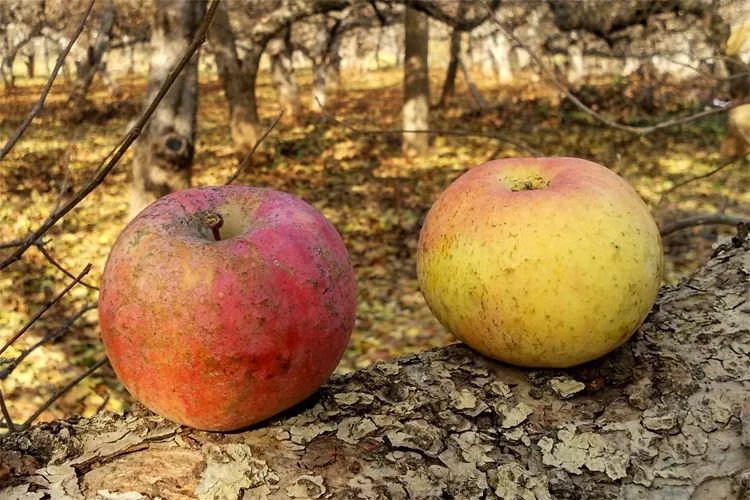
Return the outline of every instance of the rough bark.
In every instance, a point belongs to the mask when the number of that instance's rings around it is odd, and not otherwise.
[[[664,287],[652,312],[631,342],[597,362],[567,370],[524,370],[489,361],[459,344],[382,364],[335,378],[306,403],[269,422],[242,432],[227,434],[201,432],[177,426],[138,407],[124,417],[104,413],[94,418],[50,422],[0,440],[0,478],[6,488],[0,491],[2,499],[17,494],[66,494],[71,497],[138,498],[132,491],[148,497],[223,499],[246,498],[469,498],[533,499],[568,498],[698,499],[713,500],[749,498],[750,486],[750,305],[750,239],[745,225],[735,239],[723,245],[702,269],[675,287]]]
[[[280,34],[277,38],[273,39],[268,45],[268,52],[271,62],[271,68],[272,80],[276,89],[285,114],[286,119],[292,122],[298,122],[301,117],[301,106],[298,87],[295,76],[292,60],[291,28],[288,25]]]
[[[197,53],[174,83],[156,110],[136,143],[132,167],[131,212],[133,216],[156,199],[170,192],[189,187],[190,183],[195,143],[195,127],[198,98],[198,85],[197,70],[198,58]],[[150,103],[171,69],[185,52],[199,25],[206,7],[206,0],[161,0],[155,14],[151,38],[152,51],[148,79],[148,90],[145,102]]]
[[[82,105],[85,100],[91,85],[97,72],[103,68],[103,58],[110,45],[113,30],[116,18],[116,10],[113,0],[109,0],[104,3],[104,8],[102,12],[98,32],[93,44],[87,48],[84,58],[76,63],[77,67],[78,81],[74,90],[71,96],[70,101],[76,106]]]
[[[426,14],[407,7],[405,15],[404,85],[403,130],[426,130],[429,126],[429,104],[428,43],[428,19]],[[403,137],[403,150],[407,153],[417,154],[429,149],[429,135],[424,133],[412,133],[404,132]]]

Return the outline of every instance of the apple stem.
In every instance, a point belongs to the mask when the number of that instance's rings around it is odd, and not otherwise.
[[[205,216],[205,221],[211,230],[215,241],[221,241],[220,231],[219,231],[223,224],[223,218],[218,214],[214,213],[210,213]]]

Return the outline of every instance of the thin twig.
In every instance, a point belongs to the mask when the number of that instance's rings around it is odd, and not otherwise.
[[[193,40],[182,58],[172,70],[147,108],[141,116],[119,143],[108,162],[102,161],[95,174],[73,197],[58,210],[54,212],[31,234],[25,239],[23,244],[19,245],[13,253],[0,262],[0,270],[20,259],[30,246],[43,235],[63,217],[75,207],[105,179],[138,136],[145,125],[178,76],[197,50],[204,42],[206,38],[206,33],[220,0],[213,0]]]
[[[4,352],[36,322],[41,316],[64,296],[77,284],[79,283],[81,278],[87,274],[91,269],[92,265],[89,263],[69,285],[50,301],[44,304],[40,310],[18,331],[0,348],[0,355]]]
[[[42,345],[56,340],[68,331],[78,319],[79,319],[86,313],[97,308],[97,302],[86,305],[64,323],[35,343],[22,351],[17,357],[9,361],[7,365],[0,370],[0,381],[5,379],[22,363],[25,358]]]
[[[245,157],[233,175],[230,176],[225,183],[225,185],[231,184],[247,167],[250,163],[251,159],[258,148],[268,135],[275,127],[278,123],[283,115],[283,111],[282,109],[270,125],[256,141],[250,152]]]
[[[746,157],[743,155],[730,158],[723,161],[716,167],[710,171],[684,180],[677,183],[668,189],[660,193],[660,200],[671,193],[687,184],[706,178],[715,174]]]
[[[492,20],[507,37],[513,40],[518,47],[524,49],[540,70],[574,105],[600,122],[613,128],[643,135],[665,128],[683,124],[728,111],[733,108],[750,103],[750,97],[734,100],[724,106],[712,108],[690,115],[672,118],[662,122],[647,126],[631,126],[610,119],[589,107],[570,91],[546,66],[539,56],[530,49],[510,30],[505,27],[492,10],[490,10]]]
[[[64,172],[63,178],[54,207],[52,211],[53,213],[58,210],[64,198],[65,193],[69,185],[70,175],[70,170],[69,166],[71,155],[72,146],[67,150],[63,164],[63,168]]]
[[[341,125],[358,134],[369,135],[402,134],[406,133],[444,135],[448,136],[471,137],[477,137],[501,140],[518,148],[534,156],[545,156],[542,152],[509,138],[504,135],[496,133],[471,131],[434,129],[414,130],[399,129],[377,130],[360,129],[338,122]]]
[[[396,129],[379,130],[375,129],[360,129],[343,122],[332,115],[322,106],[320,106],[322,115],[326,117],[334,123],[355,133],[365,135],[397,135],[406,133],[469,137],[480,137],[500,140],[512,145],[534,156],[544,156],[543,153],[518,141],[509,138],[505,135],[497,133],[470,131],[455,130],[433,129],[416,130]]]
[[[471,79],[469,72],[466,66],[461,58],[459,56],[458,63],[463,75],[464,80],[468,87],[473,98],[480,110],[486,110],[488,106],[486,101],[483,97],[474,83]]]
[[[21,429],[26,429],[46,410],[58,399],[72,388],[90,375],[109,360],[105,357],[104,357],[63,387],[58,390],[39,407],[31,416],[27,418],[21,426]]]
[[[74,275],[62,266],[50,253],[44,246],[44,243],[38,242],[35,246],[50,263],[68,277],[75,280],[75,275]],[[90,289],[95,290],[99,290],[99,287],[98,287],[80,279],[80,284]]]
[[[0,243],[0,250],[20,246],[24,244],[26,240],[22,239],[17,239],[19,240],[13,240],[6,242],[4,242]]]
[[[105,408],[111,397],[109,393],[107,393],[104,397],[102,402],[97,408],[94,413],[95,415],[98,414]]]
[[[667,224],[659,230],[662,237],[666,236],[680,230],[696,226],[705,225],[730,225],[735,226],[741,223],[750,224],[750,219],[746,218],[723,214],[708,214],[704,215],[699,215],[690,217]]]
[[[83,30],[86,22],[96,0],[91,0],[74,33],[68,44],[63,51],[58,57],[56,63],[40,96],[37,102],[24,120],[18,127],[0,151],[0,162],[4,159],[32,122],[42,109],[47,96],[67,56],[75,42]]]
[[[0,411],[3,417],[5,425],[9,432],[13,432],[15,429],[15,425],[11,417],[5,401],[3,393],[0,387]]]

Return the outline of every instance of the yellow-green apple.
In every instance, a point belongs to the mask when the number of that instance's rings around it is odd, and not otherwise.
[[[658,229],[644,202],[625,180],[601,165],[577,158],[520,158],[491,161],[468,171],[451,184],[430,209],[420,234],[417,257],[418,280],[427,303],[440,322],[461,340],[484,355],[516,365],[531,367],[568,367],[596,359],[626,342],[645,318],[657,297],[663,265],[663,253]]]
[[[259,422],[307,398],[328,379],[342,356],[353,328],[356,304],[355,276],[344,243],[332,224],[310,205],[292,195],[268,189],[237,186],[187,189],[165,196],[146,208],[123,230],[110,253],[103,274],[99,304],[102,338],[114,370],[130,393],[149,409],[174,421],[205,430],[234,430]]]

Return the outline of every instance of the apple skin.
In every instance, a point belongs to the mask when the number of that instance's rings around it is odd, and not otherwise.
[[[159,199],[134,218],[118,238],[105,264],[98,307],[103,341],[113,369],[130,393],[147,408],[169,419],[199,429],[217,431],[237,430],[273,416],[310,396],[329,378],[346,348],[354,324],[356,305],[355,274],[344,243],[334,227],[314,208],[294,196],[273,190],[238,186],[225,186],[182,190]],[[206,213],[217,213],[223,217],[222,240],[216,242],[204,220]]]
[[[521,158],[490,161],[463,174],[444,191],[428,213],[420,234],[417,253],[417,274],[425,300],[439,321],[458,338],[487,357],[525,367],[569,367],[596,359],[626,342],[646,317],[658,294],[663,266],[663,253],[658,229],[644,202],[626,181],[602,165],[576,158]]]

